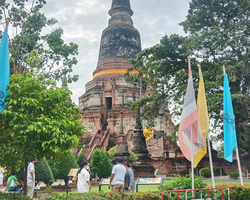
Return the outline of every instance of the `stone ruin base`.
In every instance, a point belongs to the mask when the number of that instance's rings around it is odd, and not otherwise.
[[[150,162],[142,162],[144,163],[138,162],[134,162],[133,161],[132,166],[134,170],[134,177],[136,178],[140,177],[144,178],[149,177],[155,177],[154,174],[155,169],[151,164]]]

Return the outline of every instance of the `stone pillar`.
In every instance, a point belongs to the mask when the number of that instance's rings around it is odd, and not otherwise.
[[[125,137],[123,131],[123,114],[121,111],[121,120],[120,125],[121,127],[121,131],[118,136],[116,144],[115,152],[114,157],[115,155],[115,159],[122,159],[124,161],[129,161],[129,156],[128,145],[125,139]]]
[[[140,120],[139,121],[139,116],[140,114],[138,109],[137,119],[136,120],[136,125],[134,129],[134,133],[132,137],[131,146],[131,150],[136,154],[139,159],[138,161],[146,160],[150,159],[149,155],[148,155],[149,153],[147,149],[145,135],[144,137],[143,132]]]

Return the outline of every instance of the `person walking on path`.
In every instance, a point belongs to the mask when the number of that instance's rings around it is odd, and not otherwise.
[[[37,162],[37,159],[35,158],[33,159],[32,159],[28,166],[27,175],[27,196],[31,197],[32,199],[33,197],[35,185],[35,170],[34,166]]]
[[[124,183],[125,181],[124,190],[126,193],[130,193],[131,191],[135,191],[134,173],[129,162],[124,162],[123,164],[126,169],[126,173]]]
[[[87,169],[88,169],[89,163],[86,161],[85,161],[80,164],[80,168],[77,173],[78,173],[77,186],[78,193],[88,193],[91,188],[90,177],[90,175]]]
[[[116,160],[116,165],[113,167],[110,179],[109,187],[108,188],[110,189],[112,185],[111,193],[112,192],[118,192],[122,193],[124,189],[124,181],[126,172],[126,168],[123,166],[121,158]]]
[[[105,125],[104,128],[106,131],[108,127],[108,119],[107,119],[104,124]]]

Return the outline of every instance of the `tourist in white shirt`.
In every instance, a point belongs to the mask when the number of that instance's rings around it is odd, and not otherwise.
[[[77,186],[78,193],[88,193],[91,188],[90,177],[90,175],[88,171],[87,170],[89,167],[89,163],[86,161],[85,161],[80,164],[80,168],[77,173],[78,173]]]
[[[126,168],[123,166],[121,158],[116,160],[116,164],[113,168],[111,174],[110,180],[109,189],[111,188],[111,192],[118,192],[122,193],[124,189],[124,181],[126,172]],[[112,185],[112,189],[111,187]]]
[[[28,166],[27,175],[27,196],[31,197],[32,199],[33,197],[35,185],[35,170],[34,166],[37,162],[37,159],[35,158],[33,159],[32,159]]]

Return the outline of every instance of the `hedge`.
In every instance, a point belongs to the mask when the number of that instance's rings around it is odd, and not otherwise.
[[[206,178],[211,177],[211,172],[210,168],[201,168],[199,172],[200,172],[200,175]]]
[[[231,172],[230,174],[229,172],[229,177],[233,179],[237,179],[239,177],[239,173],[237,172]]]
[[[24,194],[18,193],[1,193],[0,191],[0,199],[3,200],[28,200],[31,199],[27,196],[22,195]]]
[[[90,200],[160,200],[161,198],[162,191],[157,191],[153,192],[141,192],[137,193],[133,192],[130,194],[123,193],[125,194],[123,194],[107,192],[92,192],[83,194],[77,193],[72,193],[68,195],[63,194],[65,195],[54,194],[50,197],[43,199],[44,200],[73,200],[77,199],[86,200],[92,199]],[[230,199],[245,200],[249,200],[250,192],[250,188],[247,186],[242,187],[242,186],[236,184],[234,185],[230,185],[232,184],[226,185],[221,184],[216,186],[218,187],[235,186],[235,191],[234,189],[230,189]],[[3,200],[27,200],[30,198],[17,193],[0,193],[0,199]],[[172,196],[170,199],[169,194],[164,195],[164,200],[176,200],[179,198],[173,193],[172,192]],[[220,193],[220,189],[216,192],[214,192],[210,191],[210,198],[214,197],[216,193],[217,199],[221,199]],[[223,194],[224,198],[222,199],[228,199],[228,192],[227,190],[223,190]],[[190,196],[189,196],[188,200],[192,199],[192,195]],[[42,200],[39,198],[37,198],[37,200]],[[186,198],[181,198],[184,199]]]

